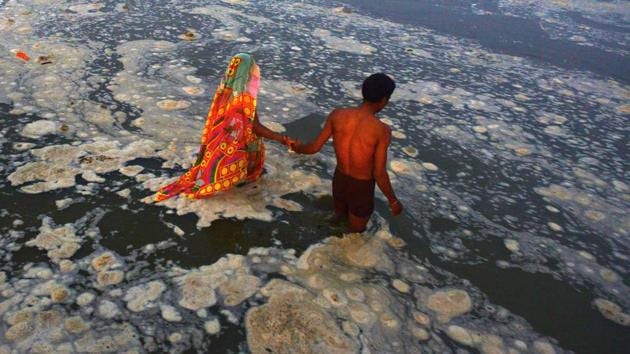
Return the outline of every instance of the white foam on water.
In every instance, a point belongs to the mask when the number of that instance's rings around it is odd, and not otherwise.
[[[264,221],[272,221],[274,213],[268,207],[273,206],[290,211],[301,211],[301,206],[294,202],[282,198],[281,196],[292,193],[301,192],[316,195],[328,194],[329,185],[315,174],[307,173],[293,167],[296,161],[282,157],[289,153],[282,150],[274,144],[268,144],[267,149],[266,169],[267,173],[259,181],[235,188],[225,193],[220,193],[206,200],[194,200],[181,197],[169,199],[158,204],[176,210],[178,215],[193,213],[199,217],[197,227],[207,227],[214,221],[222,218],[251,219],[256,219]],[[159,187],[166,185],[172,180],[164,177],[158,177],[144,181],[144,186],[153,191],[157,191]],[[149,196],[143,200],[148,203],[153,203],[153,197]]]
[[[518,332],[491,315],[482,322],[473,321],[470,312],[488,305],[477,289],[448,286],[432,290],[435,276],[448,280],[424,265],[411,260],[400,249],[405,244],[382,227],[377,232],[365,235],[351,234],[340,237],[332,237],[312,246],[298,258],[294,251],[275,248],[253,248],[245,255],[227,254],[214,263],[196,268],[164,267],[148,273],[132,271],[128,267],[143,260],[134,256],[121,257],[110,251],[100,251],[73,262],[81,272],[62,273],[59,269],[28,265],[22,274],[1,280],[0,314],[5,318],[5,338],[9,347],[20,350],[39,348],[42,339],[48,342],[48,348],[54,352],[70,346],[81,350],[165,350],[174,342],[181,342],[185,347],[202,348],[197,341],[185,341],[186,335],[218,334],[221,326],[220,320],[198,316],[200,309],[216,309],[236,323],[245,322],[249,349],[257,353],[263,348],[288,346],[312,350],[317,346],[348,349],[369,346],[383,352],[416,352],[418,338],[437,351],[448,347],[434,336],[450,327],[453,320],[465,323],[465,330],[472,339],[464,344],[481,349],[491,344],[507,350],[513,338],[532,346],[541,338],[530,331],[524,321],[514,316],[510,322],[520,324]],[[125,281],[105,285],[109,291],[102,291],[103,284],[86,281],[85,277],[117,271],[127,275]],[[371,281],[383,275],[396,279],[390,285]],[[308,333],[320,333],[325,339],[317,344],[321,336],[302,336]],[[71,304],[75,302],[81,305],[77,311]],[[407,317],[413,312],[415,320]],[[296,341],[289,338],[305,338]]]
[[[591,285],[594,305],[606,319],[627,325],[628,290],[623,281],[629,223],[625,210],[630,199],[625,181],[611,172],[619,162],[609,158],[612,146],[622,140],[628,95],[627,86],[578,71],[557,70],[514,56],[491,54],[476,43],[345,11],[302,3],[225,2],[224,6],[177,7],[168,10],[183,17],[191,14],[215,21],[208,28],[192,28],[198,35],[198,42],[130,38],[115,44],[52,34],[41,38],[36,35],[52,13],[75,24],[109,14],[98,4],[9,2],[0,9],[0,47],[8,49],[0,56],[0,102],[13,105],[9,119],[17,118],[14,134],[26,131],[23,143],[2,146],[15,165],[0,166],[13,187],[32,194],[67,189],[69,196],[55,196],[59,210],[106,192],[129,200],[134,189],[102,176],[118,170],[125,182],[133,181],[146,195],[179,175],[172,167],[188,167],[198,147],[199,132],[224,62],[212,77],[203,77],[182,54],[196,45],[260,41],[261,56],[270,55],[263,50],[275,52],[264,66],[259,108],[262,120],[280,132],[283,123],[360,98],[359,84],[372,70],[393,71],[399,85],[385,114],[387,121],[398,132],[389,165],[399,197],[413,220],[442,213],[446,219],[493,231],[479,234],[459,229],[455,237],[427,236],[431,252],[448,260],[477,261],[462,242],[497,238],[510,251],[507,259],[496,260],[501,267],[548,273],[565,282]],[[101,248],[99,233],[85,232],[85,221],[56,225],[51,217],[43,217],[40,231],[25,228],[18,222],[0,238],[2,253],[10,265],[10,256],[27,242],[50,260],[0,273],[1,350],[80,351],[123,351],[207,350],[202,342],[206,335],[220,335],[222,321],[246,324],[249,349],[254,352],[265,350],[261,338],[276,350],[296,336],[293,334],[317,333],[326,339],[318,344],[307,336],[304,342],[290,342],[295,348],[372,349],[379,352],[412,352],[426,347],[438,353],[456,346],[481,351],[561,350],[552,338],[540,338],[525,320],[489,302],[479,290],[430,265],[412,259],[398,249],[404,243],[389,234],[383,225],[364,236],[348,235],[314,244],[297,258],[295,252],[281,248],[250,249],[247,255],[226,255],[214,263],[193,269],[158,264],[148,275],[133,267],[174,244],[167,241],[140,246],[125,257]],[[301,211],[305,207],[283,196],[294,192],[316,197],[329,195],[332,152],[310,159],[289,155],[274,143],[269,143],[265,177],[228,194],[196,202],[181,197],[162,203],[166,213],[195,214],[202,228],[221,218],[272,220],[280,213]],[[431,139],[449,143],[485,165],[521,164],[539,182],[532,192],[556,211],[517,232],[474,210],[475,194],[480,191],[458,192],[451,186],[449,162],[426,161],[419,142],[413,139]],[[612,252],[572,243],[571,235],[580,225],[602,237]],[[442,69],[426,67],[422,72],[382,64],[380,68],[365,62],[382,56],[409,63],[409,68],[437,62]],[[164,170],[157,172],[126,163],[138,157],[162,159]],[[114,58],[123,65],[119,72],[92,72],[95,60]],[[120,102],[141,114],[125,129],[127,114],[111,108]],[[605,121],[610,127],[610,133],[598,142],[582,131],[594,131]],[[105,83],[112,95],[97,102],[89,96]],[[580,153],[575,159],[561,156],[557,145],[564,144]],[[501,189],[492,194],[497,200],[516,202],[518,197]],[[367,42],[376,31],[392,39],[394,43]],[[275,57],[289,48],[297,59],[292,63]],[[274,38],[260,39],[250,26],[260,31],[274,31]],[[467,179],[473,166],[463,161],[461,180]],[[21,49],[32,57],[23,63],[13,56]],[[168,226],[177,237],[188,236],[173,222]],[[81,247],[95,247],[96,253],[78,257]],[[68,143],[50,143],[47,147],[45,137],[71,140]],[[563,232],[551,232],[548,223],[560,226]],[[286,325],[285,333],[274,327],[274,323]],[[436,69],[440,77],[423,78]],[[511,176],[513,185],[528,185]],[[341,70],[354,62],[357,70]],[[310,62],[298,60],[309,52]],[[546,260],[559,263],[551,270]],[[178,36],[184,28],[171,28]],[[41,124],[31,114],[45,119]]]
[[[66,144],[49,146],[39,149],[34,149],[30,152],[37,160],[21,166],[7,177],[13,186],[19,186],[30,182],[34,183],[21,187],[21,191],[28,193],[40,193],[56,189],[72,187],[76,185],[76,176],[80,174],[88,181],[104,182],[105,180],[97,175],[118,170],[123,167],[126,162],[141,157],[154,156],[157,145],[151,141],[137,141],[124,146],[114,140],[98,140],[94,142],[75,146]]]
[[[225,6],[211,5],[213,6],[198,7],[189,11],[189,13],[194,14],[210,16],[217,20],[222,24],[223,28],[218,28],[213,31],[214,37],[221,40],[243,42],[249,42],[251,39],[241,34],[241,28],[247,25],[237,19],[244,18],[257,25],[270,23],[269,19],[264,17],[252,15],[247,13],[230,7]]]
[[[583,0],[552,1],[546,0],[541,1],[521,0],[500,0],[498,9],[500,13],[512,16],[537,19],[540,23],[540,27],[553,39],[568,40],[580,45],[597,47],[609,52],[627,55],[628,39],[621,33],[606,26],[616,26],[623,28],[630,19],[630,11],[623,1],[617,1],[603,2]],[[572,13],[577,13],[585,19],[573,18]],[[584,20],[589,20],[586,24]]]
[[[360,42],[352,38],[344,37],[338,37],[334,35],[331,31],[325,29],[317,28],[312,33],[313,36],[322,40],[327,47],[334,50],[347,52],[356,54],[369,55],[377,50],[369,44]]]

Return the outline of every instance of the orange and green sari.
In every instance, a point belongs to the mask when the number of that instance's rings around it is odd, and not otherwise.
[[[201,144],[196,161],[190,169],[176,181],[160,189],[154,198],[157,202],[165,200],[182,193],[189,198],[198,199],[209,197],[220,191],[226,191],[239,184],[257,179],[262,174],[264,161],[264,146],[261,138],[253,133],[253,125],[256,109],[256,102],[260,80],[259,68],[249,54],[239,53],[232,58],[222,80],[217,89],[207,117],[201,140]]]

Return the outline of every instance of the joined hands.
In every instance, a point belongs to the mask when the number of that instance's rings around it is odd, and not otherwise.
[[[299,140],[297,139],[293,139],[288,136],[284,135],[281,142],[282,144],[287,146],[288,147],[290,151],[295,151],[295,147],[301,144]]]

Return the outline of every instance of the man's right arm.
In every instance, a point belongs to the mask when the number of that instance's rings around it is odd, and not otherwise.
[[[313,154],[320,151],[323,146],[329,139],[332,135],[332,119],[336,113],[335,109],[334,111],[330,113],[326,121],[322,130],[318,136],[311,142],[306,144],[299,144],[291,147],[295,152],[303,154]]]
[[[391,129],[386,126],[380,137],[376,147],[374,165],[374,177],[379,188],[388,200],[391,209],[394,217],[402,212],[403,207],[396,197],[392,187],[386,167],[387,163],[387,152],[391,139]]]

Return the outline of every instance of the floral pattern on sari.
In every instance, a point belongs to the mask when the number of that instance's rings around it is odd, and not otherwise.
[[[253,124],[255,115],[259,82],[259,69],[250,55],[241,53],[231,59],[223,80],[215,93],[202,134],[200,148],[193,166],[176,181],[160,189],[155,196],[156,201],[162,201],[182,193],[189,198],[198,199],[210,197],[216,193],[228,190],[239,184],[256,180],[263,172],[265,148],[261,138],[253,133]]]

